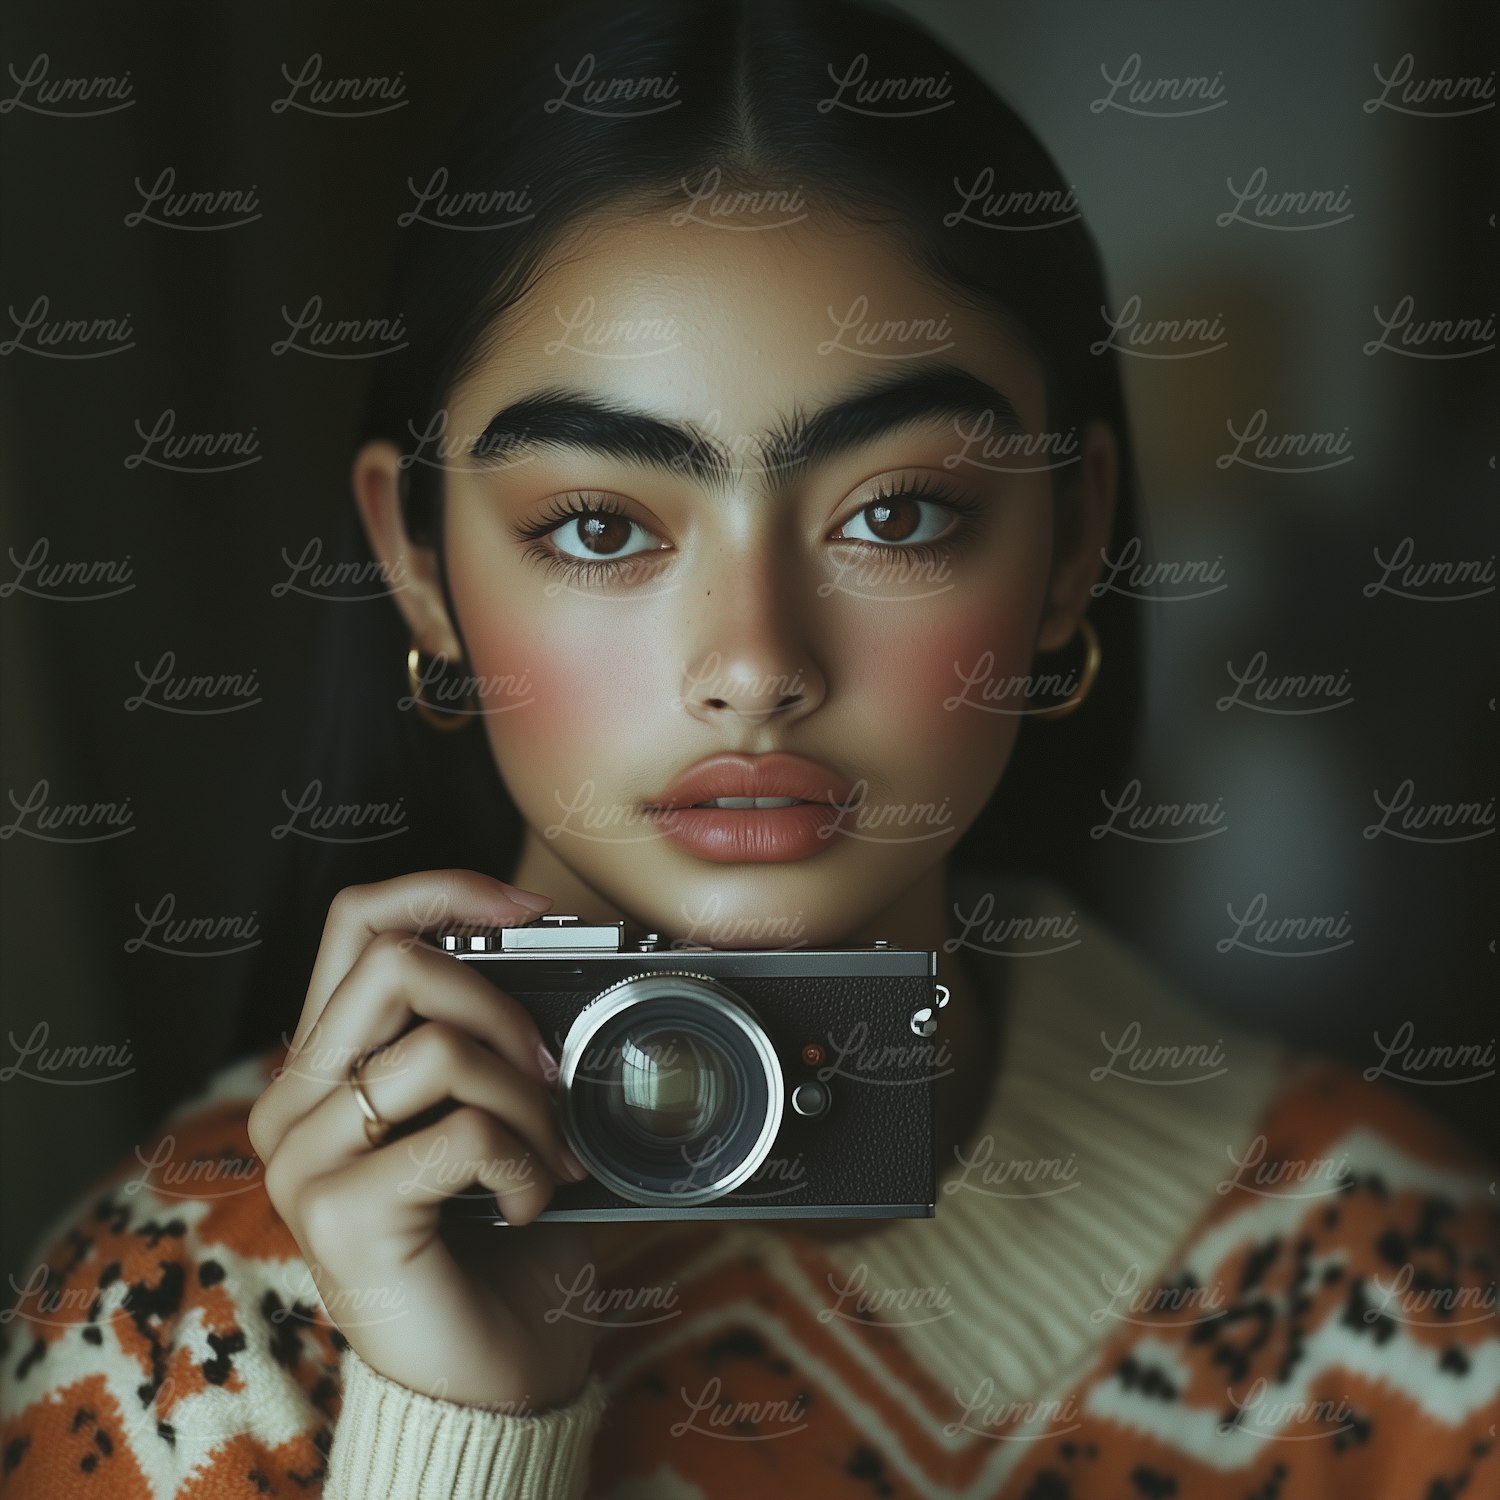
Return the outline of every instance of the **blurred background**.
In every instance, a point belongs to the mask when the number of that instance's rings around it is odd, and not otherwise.
[[[1352,1060],[1496,1151],[1496,969],[1495,8],[1486,4],[1234,5],[1168,0],[905,0],[1018,106],[1053,152],[1104,250],[1150,517],[1140,556],[1108,559],[1104,583],[1149,598],[1148,726],[1134,782],[1098,790],[1104,916],[1211,1013]],[[147,7],[89,3],[8,8],[0,89],[5,302],[0,618],[4,700],[0,821],[5,1024],[0,1079],[4,1150],[3,1269],[18,1267],[44,1225],[229,1056],[239,990],[296,773],[305,648],[322,610],[353,608],[310,572],[342,507],[369,364],[282,347],[313,298],[325,319],[377,317],[388,257],[413,196],[390,162],[505,36],[508,4]],[[387,79],[385,96],[320,115],[292,103],[311,76]],[[162,705],[161,678],[222,677],[213,715]],[[167,193],[209,195],[176,224],[157,222]],[[49,344],[49,328],[85,322],[83,337]]]

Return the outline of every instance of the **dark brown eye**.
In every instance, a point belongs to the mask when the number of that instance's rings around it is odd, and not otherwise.
[[[972,508],[966,502],[931,492],[903,489],[870,500],[850,516],[835,536],[839,539],[889,547],[918,545],[938,541],[954,530],[960,514]]]
[[[874,502],[863,509],[870,531],[883,541],[896,542],[906,540],[916,531],[921,521],[920,507],[914,500],[904,497],[895,497]]]
[[[644,523],[632,519],[606,494],[578,493],[555,499],[547,513],[534,524],[516,529],[517,538],[538,542],[531,554],[554,560],[560,556],[605,570],[620,560],[646,553],[669,552],[670,547]]]
[[[579,517],[575,523],[577,540],[590,552],[599,555],[613,555],[628,544],[633,527],[631,522],[618,515],[606,513],[589,513]]]

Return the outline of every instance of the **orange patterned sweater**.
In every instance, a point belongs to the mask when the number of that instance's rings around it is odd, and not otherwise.
[[[484,1412],[410,1392],[363,1366],[329,1320],[293,1240],[268,1203],[244,1121],[278,1056],[239,1064],[97,1187],[48,1239],[0,1325],[2,1490],[15,1500],[403,1496],[632,1500],[963,1497],[1011,1500],[1484,1500],[1500,1494],[1500,1340],[1494,1300],[1500,1239],[1494,1176],[1427,1116],[1346,1066],[1293,1057],[1188,1007],[1101,929],[1084,920],[1068,951],[1010,967],[1004,1049],[980,1130],[941,1174],[936,1218],[898,1222],[828,1246],[776,1224],[679,1227],[568,1298],[574,1314],[607,1323],[589,1385],[572,1404],[538,1416]]]

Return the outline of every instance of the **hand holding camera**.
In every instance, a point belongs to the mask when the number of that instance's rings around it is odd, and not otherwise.
[[[298,1243],[329,1315],[361,1358],[385,1376],[437,1398],[533,1415],[574,1397],[587,1376],[596,1330],[584,1322],[542,1318],[555,1296],[554,1274],[570,1282],[590,1260],[587,1230],[570,1224],[532,1226],[528,1233],[498,1234],[485,1220],[442,1213],[448,1199],[484,1203],[491,1222],[496,1202],[510,1225],[531,1225],[560,1183],[577,1177],[558,1129],[539,1029],[524,1009],[471,969],[415,938],[411,913],[442,910],[457,920],[497,925],[531,921],[548,902],[471,871],[447,869],[344,889],[330,907],[301,1018],[282,1069],[250,1111],[249,1136],[266,1167],[267,1195]]]

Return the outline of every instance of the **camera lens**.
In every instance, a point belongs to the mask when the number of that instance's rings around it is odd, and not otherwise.
[[[735,1074],[732,1060],[712,1043],[682,1028],[647,1027],[626,1035],[619,1045],[620,1090],[617,1117],[623,1126],[666,1141],[698,1138],[722,1116]]]
[[[579,1015],[563,1046],[561,1085],[566,1120],[575,1149],[595,1177],[623,1197],[645,1204],[695,1205],[722,1196],[750,1177],[766,1156],[781,1124],[783,1082],[776,1051],[749,1007],[725,987],[701,975],[641,975],[606,990]]]

